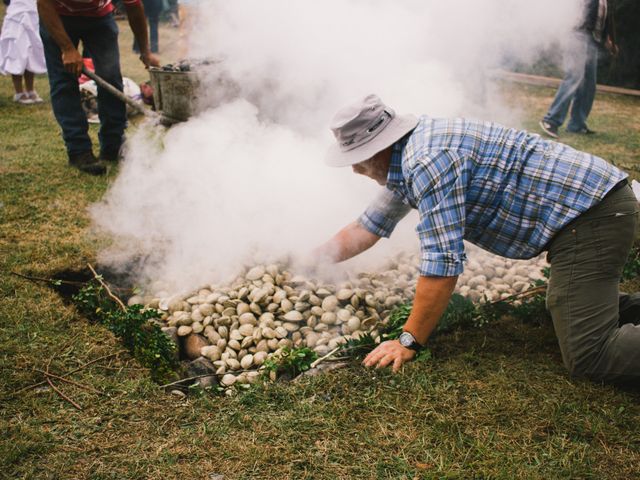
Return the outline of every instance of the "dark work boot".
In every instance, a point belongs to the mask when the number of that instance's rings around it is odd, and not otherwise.
[[[105,146],[101,145],[99,160],[106,162],[116,163],[123,159],[124,144],[122,143],[117,146],[109,145]],[[123,142],[124,142],[124,137],[122,138]]]
[[[93,151],[88,151],[76,154],[69,154],[69,165],[85,173],[93,175],[102,175],[106,173],[106,166],[94,156]]]
[[[120,161],[122,157],[120,153],[120,151],[110,152],[112,151],[101,151],[99,158],[99,160],[100,160],[108,162],[116,163]]]
[[[619,300],[619,326],[629,323],[636,325],[640,325],[640,293],[627,294],[620,291]]]

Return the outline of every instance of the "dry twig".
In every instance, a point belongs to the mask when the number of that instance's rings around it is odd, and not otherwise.
[[[84,285],[84,282],[79,282],[67,280],[55,279],[51,279],[26,275],[18,272],[12,271],[10,273],[15,276],[28,280],[36,282],[41,282],[48,283],[56,285],[57,284],[64,284],[76,286],[80,286]]]
[[[183,378],[173,382],[159,386],[159,388],[165,388],[180,384],[201,378],[203,378],[213,376],[219,376],[220,374],[213,373],[209,373],[207,374],[203,374],[195,376]]]
[[[79,337],[81,333],[78,333],[72,337],[63,344],[63,345],[48,359],[47,364],[45,369],[47,373],[54,358],[60,354],[69,346]]]
[[[50,356],[47,362],[44,373],[45,377],[45,380],[57,394],[70,403],[79,410],[83,409],[75,402],[66,395],[57,387],[56,387],[51,378],[49,370],[53,359],[77,338],[79,334],[73,335],[73,337],[63,344],[63,346],[57,350],[54,354]]]
[[[90,263],[86,264],[93,274],[95,279],[100,283],[107,293],[120,307],[124,311],[128,310],[127,309],[124,303],[114,294],[112,292],[108,285],[103,281],[101,276],[97,273]]]
[[[93,388],[68,379],[48,372],[37,369],[34,370],[43,374],[47,377],[53,378],[61,381],[75,386],[79,388],[87,390],[100,395],[105,395],[105,393]]]
[[[89,366],[102,360],[116,356],[117,356],[123,353],[127,353],[127,350],[121,350],[121,351],[106,355],[90,361],[86,363],[72,371],[64,375],[62,375],[66,377],[76,372],[84,369]]]
[[[77,410],[82,410],[82,407],[67,396],[59,389],[55,386],[49,377],[50,376],[46,376],[46,382],[50,385],[53,390],[65,400],[74,406]]]
[[[540,286],[536,286],[522,292],[517,293],[503,299],[501,299],[490,302],[490,304],[505,303],[509,303],[513,301],[519,300],[537,295],[546,291],[547,287],[545,284]]]
[[[310,364],[310,368],[314,368],[318,365],[323,362],[327,359],[332,356],[342,348],[338,346],[322,357],[319,358]]]
[[[103,356],[88,362],[77,368],[69,372],[59,375],[64,378],[84,369],[93,364],[105,359],[116,356],[122,353],[126,353],[126,349],[121,351]],[[46,380],[44,380],[22,388],[13,392],[9,394],[3,398],[9,398],[18,394],[24,391],[38,387],[48,383]]]
[[[161,385],[157,388],[164,388],[176,385],[193,380],[213,376],[219,377],[223,376],[227,373],[231,373],[235,374],[237,373],[252,372],[261,372],[257,369],[242,369],[240,370],[234,370],[233,372],[219,373],[210,373],[198,375],[190,377],[183,378],[173,382],[167,384]]]
[[[83,389],[91,391],[100,395],[105,394],[94,388],[64,378],[85,368],[92,364],[104,359],[115,356],[124,352],[119,352],[101,357],[93,360],[70,372],[60,375],[52,374],[50,371],[51,364],[55,357],[77,338],[77,334],[69,340],[55,353],[48,359],[44,371],[36,369],[35,370],[45,376],[45,380],[20,389],[8,395],[6,398],[11,397],[23,391],[47,384],[60,396],[79,410],[83,408],[68,396],[59,388],[53,383],[52,379],[56,379],[63,382],[71,384]],[[124,311],[126,311],[126,307],[122,301],[116,296],[97,273],[91,264],[86,264],[93,274],[95,279],[100,283],[107,293],[120,307]],[[14,272],[10,273],[20,277],[34,281],[42,281],[52,283],[61,283],[63,282],[78,285],[78,283],[46,279],[35,277],[31,277]]]

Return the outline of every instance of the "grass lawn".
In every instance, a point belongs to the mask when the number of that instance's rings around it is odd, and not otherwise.
[[[556,478],[631,479],[640,477],[640,393],[570,379],[564,370],[551,324],[525,325],[506,319],[480,330],[442,336],[432,343],[433,359],[407,365],[402,375],[368,371],[357,365],[321,377],[307,378],[291,384],[270,385],[233,398],[204,396],[179,399],[161,391],[105,328],[88,322],[44,284],[26,281],[10,271],[47,278],[64,269],[80,269],[95,258],[97,244],[88,234],[87,206],[101,197],[116,173],[97,179],[69,169],[60,134],[48,101],[47,79],[39,76],[36,87],[48,102],[27,108],[13,104],[10,78],[0,78],[0,479],[208,479],[222,473],[225,479],[452,478]],[[564,136],[565,142],[608,158],[635,175],[640,165],[640,100],[610,95],[598,95],[589,126],[602,133],[591,137]],[[551,100],[554,90],[505,84],[509,101],[524,113],[526,126],[533,130]],[[20,390],[44,378],[38,371],[66,372],[110,354],[118,354],[90,365],[72,376],[72,380],[105,392],[104,396],[69,384],[60,384],[83,409],[77,410],[46,387]],[[123,72],[140,82],[146,74],[130,50],[131,34],[121,21]],[[160,44],[175,48],[175,30],[163,29]],[[163,63],[176,60],[163,50]]]

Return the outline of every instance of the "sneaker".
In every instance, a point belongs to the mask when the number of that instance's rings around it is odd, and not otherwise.
[[[43,103],[43,100],[35,90],[27,92],[26,93],[27,95],[30,100],[32,100],[33,103]]]
[[[585,126],[584,128],[577,130],[571,130],[567,128],[567,132],[575,134],[579,134],[590,135],[596,134],[596,132],[592,130]]]
[[[25,105],[33,104],[34,102],[25,91],[20,93],[18,93],[14,94],[13,101],[17,103],[19,103]]]
[[[541,120],[539,123],[540,128],[542,129],[544,133],[548,135],[548,136],[556,139],[559,138],[558,131],[558,127],[553,125],[545,120]]]
[[[78,154],[69,154],[69,165],[85,173],[93,175],[102,175],[106,173],[106,166],[102,162],[95,158],[94,154],[90,151],[86,151]]]

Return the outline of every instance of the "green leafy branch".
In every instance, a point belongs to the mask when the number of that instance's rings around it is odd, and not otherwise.
[[[152,309],[146,309],[141,305],[126,306],[121,302],[116,302],[99,275],[88,283],[72,298],[80,311],[86,316],[97,321],[105,326],[117,336],[136,359],[145,367],[150,369],[152,378],[156,381],[161,382],[171,378],[178,367],[178,359],[175,345],[153,320],[158,318],[159,312]]]
[[[626,281],[634,278],[640,276],[640,244],[634,244],[629,254],[627,261],[623,267],[622,280]]]
[[[308,347],[294,348],[285,347],[273,355],[264,362],[263,367],[264,372],[272,376],[288,376],[292,378],[311,368],[311,365],[318,357],[316,352]]]

